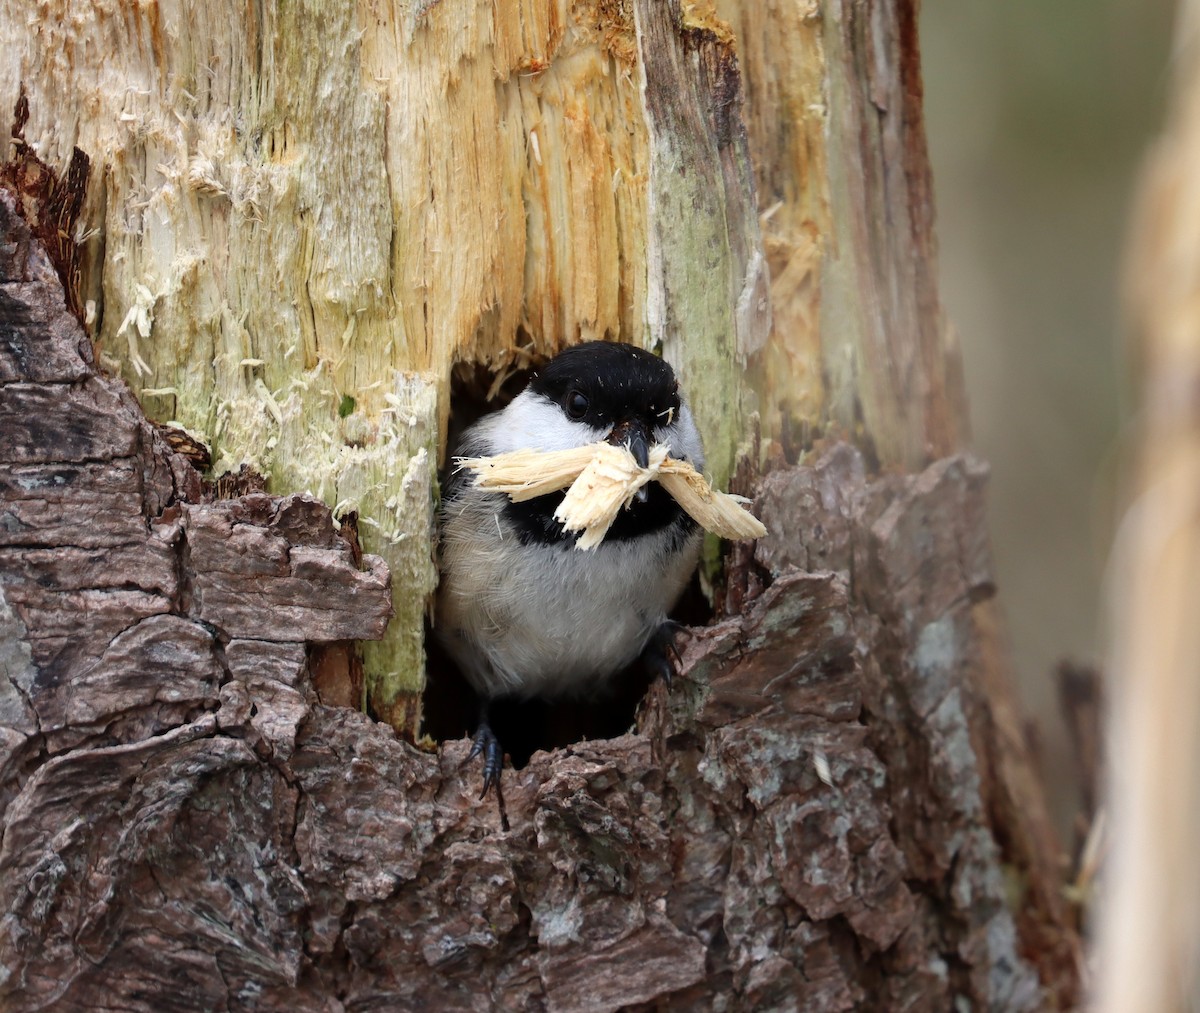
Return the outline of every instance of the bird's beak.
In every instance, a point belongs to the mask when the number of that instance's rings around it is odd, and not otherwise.
[[[647,468],[649,447],[647,430],[642,422],[633,419],[623,421],[614,428],[607,438],[607,442],[617,446],[626,446],[639,466],[643,468]],[[649,494],[647,488],[644,484],[634,495],[634,502],[645,503]]]
[[[607,442],[617,446],[626,446],[639,466],[645,469],[648,465],[648,457],[649,445],[647,432],[643,422],[633,419],[620,422],[607,437]]]

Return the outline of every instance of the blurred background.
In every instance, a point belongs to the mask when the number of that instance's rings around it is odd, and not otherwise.
[[[1076,811],[1074,758],[1058,711],[1055,666],[1062,659],[1099,663],[1106,647],[1102,584],[1111,536],[1123,417],[1128,414],[1130,388],[1123,361],[1118,285],[1123,244],[1141,158],[1163,123],[1174,0],[1007,0],[922,0],[921,15],[926,121],[936,194],[942,299],[962,341],[975,447],[991,464],[990,520],[1001,601],[1008,618],[1014,664],[1028,715],[1036,721],[1041,758],[1060,830],[1067,832]]]

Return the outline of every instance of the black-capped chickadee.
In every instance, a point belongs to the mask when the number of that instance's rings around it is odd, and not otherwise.
[[[440,579],[435,612],[435,635],[479,696],[481,708],[471,756],[484,755],[484,795],[499,778],[504,753],[489,724],[489,704],[498,697],[557,699],[597,697],[613,677],[640,657],[669,676],[665,653],[672,626],[666,619],[696,567],[703,534],[659,483],[647,483],[594,549],[582,550],[554,516],[562,491],[515,504],[505,494],[480,490],[469,473],[452,469],[443,488],[440,533]],[[644,468],[652,444],[667,444],[671,456],[703,469],[703,444],[671,367],[652,353],[630,345],[591,341],[565,350],[543,367],[508,406],[467,428],[452,454],[479,458],[527,448],[546,451],[578,447],[601,440],[626,446]]]

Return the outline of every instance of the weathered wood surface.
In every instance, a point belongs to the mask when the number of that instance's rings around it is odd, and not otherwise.
[[[363,649],[370,704],[399,730],[416,734],[424,672],[422,621],[436,578],[431,552],[435,475],[447,435],[455,368],[506,374],[577,340],[606,337],[665,348],[696,406],[711,471],[726,480],[753,409],[773,412],[746,388],[741,371],[767,338],[770,309],[733,41],[706,4],[653,0],[493,0],[327,3],[317,0],[249,7],[240,0],[159,0],[149,5],[46,0],[32,23],[21,4],[0,4],[0,121],[51,174],[74,179],[78,222],[47,234],[70,251],[73,300],[87,312],[100,355],[129,383],[153,419],[186,425],[210,445],[218,473],[248,463],[279,492],[308,492],[341,512],[358,511],[364,544],[390,565],[396,616],[384,639]]]
[[[756,416],[764,437],[807,447],[815,433],[846,435],[882,465],[913,471],[964,448],[966,417],[956,341],[938,307],[932,201],[923,130],[915,0],[374,0],[248,5],[242,0],[157,0],[153,3],[40,0],[33,20],[22,3],[0,4],[0,124],[16,109],[14,135],[64,181],[79,221],[46,232],[72,259],[72,300],[86,312],[103,361],[127,380],[153,419],[178,421],[206,439],[219,471],[249,462],[279,492],[308,491],[337,509],[359,512],[365,546],[390,564],[396,619],[364,655],[371,707],[410,734],[419,726],[424,606],[436,579],[430,554],[433,479],[447,436],[453,378],[487,373],[496,381],[576,340],[608,337],[661,349],[681,377],[705,440],[709,469],[723,485]]]
[[[983,468],[967,456],[941,460],[917,475],[870,480],[856,451],[836,444],[811,468],[782,468],[766,478],[756,504],[772,534],[736,569],[727,596],[740,611],[690,635],[673,691],[655,685],[629,735],[546,754],[502,778],[509,831],[493,803],[477,803],[478,769],[464,766],[465,740],[424,753],[357,711],[322,703],[312,691],[307,642],[379,635],[390,605],[385,572],[368,556],[362,570],[318,503],[258,495],[204,504],[193,473],[166,446],[119,383],[98,375],[52,269],[0,197],[0,412],[17,424],[0,427],[1,749],[0,1000],[7,1009],[239,1010],[504,1009],[601,1010],[660,1003],[674,1008],[947,1009],[960,997],[978,1008],[1033,1011],[1069,997],[1074,971],[1057,952],[1034,948],[1022,924],[1055,930],[1054,911],[1009,908],[1008,828],[990,822],[995,743],[984,700],[973,689],[975,604],[992,593],[982,514]]]

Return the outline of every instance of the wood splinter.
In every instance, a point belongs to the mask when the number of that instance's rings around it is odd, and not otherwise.
[[[571,449],[554,451],[523,450],[489,457],[457,458],[456,463],[473,471],[481,488],[507,493],[516,503],[570,487],[553,516],[570,532],[583,532],[575,546],[586,551],[600,544],[622,508],[628,508],[640,487],[657,480],[690,516],[705,529],[725,539],[750,539],[765,536],[766,528],[733,496],[717,491],[687,462],[671,458],[665,445],[659,444],[650,449],[648,467],[640,468],[627,448],[601,442]]]

